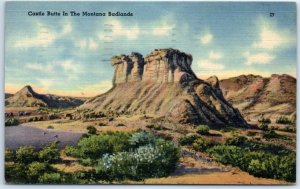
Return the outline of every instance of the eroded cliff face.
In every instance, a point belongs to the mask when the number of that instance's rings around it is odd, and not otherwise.
[[[134,52],[130,54],[132,55],[125,55],[123,54],[119,56],[115,56],[111,58],[111,63],[114,67],[115,71],[114,73],[113,84],[117,84],[136,81],[141,81],[142,79],[144,64],[144,60],[142,55],[138,53]]]
[[[111,62],[115,69],[113,82],[115,86],[108,92],[90,99],[83,104],[79,109],[84,110],[89,110],[98,113],[104,114],[113,112],[119,114],[154,114],[160,116],[164,116],[168,119],[175,122],[186,123],[214,125],[243,127],[247,127],[248,125],[237,109],[233,108],[231,104],[226,101],[219,86],[219,82],[218,78],[214,76],[205,81],[198,79],[191,68],[192,60],[192,56],[188,54],[175,49],[156,49],[144,58],[140,53],[133,53],[130,55],[122,55],[113,57]]]
[[[156,49],[144,58],[141,54],[137,53],[133,53],[130,55],[124,55],[116,56],[112,57],[111,62],[115,69],[114,78],[113,84],[118,84],[135,81],[140,81],[161,83],[172,82],[180,82],[182,76],[188,74],[184,77],[192,77],[194,80],[196,77],[192,70],[191,70],[192,56],[190,55],[175,49]]]

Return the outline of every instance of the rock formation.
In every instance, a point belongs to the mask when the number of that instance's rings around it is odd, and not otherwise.
[[[222,92],[219,87],[219,82],[217,77],[213,77],[206,81],[198,79],[191,68],[192,56],[175,49],[156,49],[143,59],[142,55],[138,53],[133,53],[129,56],[127,55],[113,56],[111,62],[115,69],[114,77],[113,81],[114,87],[106,93],[87,100],[83,105],[79,107],[79,110],[91,110],[97,113],[101,113],[114,112],[120,114],[154,114],[160,116],[164,116],[172,121],[183,123],[187,123],[215,125],[244,127],[248,126],[246,122],[242,117],[237,109],[233,108],[224,98]]]

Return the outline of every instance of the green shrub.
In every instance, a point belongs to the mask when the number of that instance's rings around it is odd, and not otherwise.
[[[48,171],[49,171],[50,168],[48,164],[46,163],[37,162],[33,162],[29,164],[28,167],[27,173],[27,177],[30,183],[35,183],[37,182],[40,175],[42,175]]]
[[[206,151],[209,147],[213,145],[213,144],[209,142],[202,138],[197,138],[193,143],[192,145],[195,150],[200,151]]]
[[[270,124],[271,122],[272,121],[268,118],[261,117],[258,121],[259,123],[263,123]]]
[[[263,137],[268,139],[273,138],[279,138],[282,136],[278,134],[273,130],[269,130],[271,131],[265,131],[263,135]]]
[[[95,161],[90,158],[84,158],[86,159],[83,158],[79,160],[79,163],[85,166],[91,166],[95,164]]]
[[[15,118],[8,118],[6,119],[5,120],[5,126],[14,126],[19,125],[19,120]]]
[[[179,139],[179,144],[184,145],[189,145],[193,144],[194,141],[198,138],[200,137],[196,135],[190,135],[192,136],[183,137]]]
[[[38,181],[39,183],[46,184],[59,184],[63,182],[62,177],[60,173],[44,173],[43,175],[39,176]]]
[[[268,123],[265,123],[263,122],[259,124],[259,128],[263,130],[268,130]]]
[[[46,129],[54,129],[54,126],[50,125],[46,127],[48,128]]]
[[[110,154],[115,152],[124,151],[130,148],[129,142],[128,140],[130,136],[130,134],[122,132],[106,132],[98,135],[93,135],[87,138],[81,138],[76,146],[77,154],[79,157],[86,158],[96,159],[100,158],[103,154],[110,153]]]
[[[279,117],[276,121],[276,123],[281,124],[286,124],[290,125],[294,124],[293,121],[284,116]]]
[[[204,135],[208,135],[209,133],[209,127],[206,125],[200,125],[196,128],[196,132],[199,134]]]
[[[89,126],[87,127],[88,133],[89,134],[93,135],[96,134],[97,130],[94,126],[93,126]]]
[[[263,151],[251,151],[247,148],[243,148],[235,146],[223,145],[216,145],[209,149],[208,153],[212,156],[218,161],[224,164],[228,164],[239,167],[243,170],[246,171],[255,176],[262,177],[278,179],[294,182],[296,178],[296,153],[290,153],[286,155],[275,155],[271,153]]]
[[[23,147],[19,147],[16,151],[16,161],[18,162],[27,164],[37,160],[37,154],[31,146],[21,146]]]
[[[8,161],[14,161],[15,157],[15,152],[14,151],[9,149],[5,149],[5,159],[6,163]]]
[[[247,140],[247,138],[243,136],[234,136],[236,137],[229,138],[226,140],[226,144],[229,145],[241,146],[244,145]]]
[[[44,148],[38,152],[38,156],[41,161],[46,162],[52,163],[58,161],[60,158],[60,153],[56,143],[53,143],[48,146]]]
[[[11,183],[27,183],[26,170],[26,165],[22,163],[6,162],[5,163],[5,178],[6,182]]]
[[[150,177],[162,177],[168,175],[175,170],[176,165],[179,159],[179,152],[177,147],[171,142],[166,141],[162,140],[157,140],[155,144],[153,145],[142,146],[133,151],[129,152],[121,152],[111,155],[107,154],[98,162],[98,166],[96,168],[96,173],[101,176],[108,180],[125,180],[123,179],[140,180]]]
[[[64,151],[67,156],[69,156],[78,157],[79,155],[78,154],[78,150],[74,147],[70,146],[66,145],[68,146],[65,146]]]
[[[140,146],[143,146],[149,144],[154,144],[155,140],[156,142],[156,137],[153,135],[147,132],[143,131],[139,132],[137,132],[132,134],[130,138],[128,139],[129,143],[132,148],[136,148]]]

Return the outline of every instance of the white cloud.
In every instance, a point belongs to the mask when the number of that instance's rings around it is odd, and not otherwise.
[[[209,59],[205,59],[207,60],[200,60],[198,63],[199,67],[202,68],[209,70],[222,70],[226,67],[223,64],[215,63],[211,60]]]
[[[23,38],[19,39],[17,39],[15,45],[14,43],[14,47],[19,48],[42,47],[47,47],[51,44],[56,40],[72,32],[72,27],[71,23],[67,23],[65,24],[60,32],[55,32],[45,25],[41,23],[37,23],[37,32],[36,36],[30,37],[27,36]]]
[[[159,21],[155,22],[152,24],[150,25],[153,25],[152,33],[151,34],[155,36],[162,37],[170,36],[172,34],[172,30],[175,28],[176,24],[175,25],[174,20],[172,16],[173,15],[168,15],[159,19]]]
[[[53,69],[54,65],[50,64],[34,63],[27,63],[29,64],[25,64],[25,67],[32,70],[37,71],[45,72],[48,73],[53,72]]]
[[[64,60],[66,61],[61,61],[57,63],[63,68],[63,69],[69,80],[77,80],[78,78],[78,74],[82,72],[84,70],[83,66],[79,65],[81,64],[76,63],[72,60]]]
[[[98,49],[99,45],[98,46],[99,42],[98,42],[93,38],[83,38],[85,39],[74,40],[74,44],[76,48],[77,47],[81,49],[95,50]]]
[[[131,23],[130,27],[126,26],[124,27],[120,20],[116,20],[118,19],[114,19],[112,20],[108,20],[110,21],[106,22],[107,28],[109,31],[104,33],[103,32],[98,35],[98,38],[101,40],[111,41],[112,40],[115,38],[121,37],[125,37],[129,40],[134,40],[138,38],[140,34],[140,29],[138,25],[132,25]]]
[[[211,43],[213,39],[213,35],[210,33],[206,33],[206,34],[200,37],[200,41],[201,43],[206,45],[207,44]]]
[[[220,53],[217,53],[213,51],[210,51],[209,55],[209,59],[214,60],[218,60],[222,58],[224,56]]]
[[[246,60],[245,64],[247,65],[258,64],[267,64],[271,63],[271,61],[275,59],[275,56],[268,53],[256,53],[252,54],[248,52],[246,52],[243,54],[246,59]]]
[[[163,25],[161,26],[157,26],[159,27],[154,28],[152,34],[155,36],[169,36],[171,34],[173,27],[174,26]]]
[[[51,87],[54,83],[55,82],[51,79],[39,79],[37,80],[40,86],[39,87],[45,91],[49,89],[49,87]]]
[[[288,47],[294,44],[296,44],[296,39],[294,38],[292,33],[288,30],[282,28],[278,28],[275,24],[272,24],[261,18],[258,22],[258,27],[260,27],[259,40],[259,41],[253,43],[253,47],[256,48],[260,48],[264,49],[273,50],[277,48],[283,48]]]
[[[205,59],[199,60],[197,66],[198,64],[199,68],[207,70],[222,70],[226,67],[222,64],[217,62],[218,60],[222,59],[223,55],[220,53],[212,51],[210,51],[207,58]]]

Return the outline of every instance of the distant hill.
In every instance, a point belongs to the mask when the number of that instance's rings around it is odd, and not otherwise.
[[[280,116],[287,116],[293,118],[296,114],[296,79],[289,75],[284,74],[282,75],[274,74],[267,78],[257,75],[242,75],[237,77],[233,77],[228,79],[224,79],[220,81],[220,86],[224,96],[234,107],[238,108],[247,120],[257,120],[259,116],[263,115],[264,116],[272,119],[276,119]]]
[[[47,107],[60,108],[75,107],[81,105],[84,101],[84,99],[80,98],[70,97],[66,97],[49,94],[39,94],[34,91],[31,86],[28,85],[24,87],[19,91],[13,95],[5,99],[5,104],[6,106],[15,107]]]
[[[7,93],[5,93],[5,99],[9,98],[9,97],[13,96],[13,94]]]

